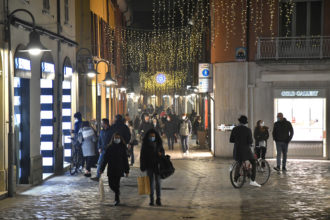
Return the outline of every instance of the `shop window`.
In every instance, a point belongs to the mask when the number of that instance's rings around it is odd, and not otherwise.
[[[306,1],[297,0],[293,1],[282,1],[279,6],[280,8],[279,24],[280,24],[279,30],[280,32],[280,36],[285,37],[308,36],[320,36],[322,33],[322,5],[323,1],[319,0],[312,0]]]

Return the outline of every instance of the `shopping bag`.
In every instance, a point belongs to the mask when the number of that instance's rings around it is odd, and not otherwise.
[[[137,176],[138,188],[138,194],[141,195],[149,195],[150,193],[150,181],[149,176],[139,176],[138,178]]]
[[[99,181],[99,188],[100,200],[101,202],[104,201],[105,198],[104,185],[102,178],[100,176]]]

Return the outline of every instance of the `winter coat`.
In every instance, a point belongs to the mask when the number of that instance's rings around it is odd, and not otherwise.
[[[290,142],[292,138],[294,133],[293,128],[290,122],[285,119],[287,118],[283,118],[283,119],[284,120],[275,122],[274,125],[273,131],[272,133],[274,141],[279,142],[283,142],[288,143]]]
[[[120,144],[112,143],[110,144],[105,153],[103,161],[101,165],[101,171],[103,172],[105,168],[106,165],[108,165],[107,172],[107,176],[114,176],[119,177],[124,175],[124,173],[129,173],[129,165],[128,161],[127,148],[125,144],[121,142]]]
[[[179,125],[179,134],[182,136],[189,136],[192,132],[192,125],[189,119],[187,117],[186,119],[181,121]]]
[[[136,134],[134,128],[132,126],[128,126],[128,127],[130,130],[131,136],[131,140],[130,138],[129,144],[133,145],[132,144],[135,139],[136,141]]]
[[[112,134],[110,128],[109,128],[105,130],[104,129],[100,131],[100,133],[98,143],[98,149],[102,149],[100,150],[105,151],[111,140],[113,133]]]
[[[151,129],[153,128],[153,127],[152,123],[143,121],[140,125],[139,130],[138,128],[138,132],[142,138],[143,138],[146,133]]]
[[[261,127],[256,127],[254,131],[254,135],[255,143],[256,146],[260,146],[259,143],[261,141],[265,141],[266,145],[265,148],[267,145],[267,141],[269,137],[268,127],[264,127],[264,129],[261,129]]]
[[[116,132],[120,134],[120,135],[124,140],[126,144],[128,144],[131,138],[131,133],[129,128],[124,123],[122,120],[116,120],[114,124],[110,126],[111,137]]]
[[[164,132],[168,138],[169,137],[176,135],[174,134],[177,133],[177,126],[175,122],[171,120],[169,121],[165,121]]]
[[[159,134],[161,135],[162,134],[162,130],[158,121],[157,120],[156,127],[152,122],[152,128],[156,130],[158,133]]]
[[[148,139],[148,135],[150,131],[156,132],[152,128],[146,135],[143,140],[143,141],[140,154],[140,167],[141,171],[150,170],[151,170],[157,174],[159,173],[159,164],[161,156],[165,156],[165,153],[160,136],[156,133],[156,141],[152,142]],[[160,157],[159,153],[160,151],[161,155]]]
[[[247,127],[244,125],[237,125],[232,131],[230,137],[230,143],[234,143],[233,158],[237,161],[242,161],[254,159],[254,156],[251,151],[250,146],[253,142],[251,129]]]
[[[94,130],[90,127],[84,127],[80,129],[78,133],[78,141],[82,144],[81,148],[82,147],[83,156],[86,157],[91,156],[95,156],[95,144],[97,141],[97,139]]]

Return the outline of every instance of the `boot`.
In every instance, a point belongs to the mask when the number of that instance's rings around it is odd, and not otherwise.
[[[115,201],[114,206],[115,206],[119,205],[120,201],[119,196],[119,194],[115,194]]]
[[[159,198],[156,199],[156,204],[157,206],[161,206],[162,204],[161,203],[161,199]]]
[[[150,201],[149,205],[152,206],[154,206],[154,197],[152,196],[150,196]]]

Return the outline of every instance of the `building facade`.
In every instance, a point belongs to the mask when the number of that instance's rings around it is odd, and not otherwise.
[[[127,22],[131,19],[126,0],[111,1],[109,0],[91,0],[89,1],[82,1],[76,2],[76,19],[77,23],[76,28],[78,46],[77,51],[81,48],[86,48],[91,52],[94,68],[98,73],[96,77],[88,77],[85,70],[78,68],[79,76],[79,95],[80,99],[79,104],[79,110],[82,114],[84,119],[90,121],[95,121],[99,126],[101,118],[108,118],[113,121],[115,114],[122,114],[126,113],[126,95],[124,90],[120,89],[125,82],[126,67],[121,64],[121,55],[119,35],[121,27],[125,27]],[[107,74],[110,70],[111,76],[117,83],[112,85],[108,85],[103,82]],[[77,62],[80,62],[78,57]]]
[[[228,1],[224,0],[217,3],[212,2],[214,9],[212,19],[215,30],[213,37],[214,41],[211,57],[214,69],[215,129],[215,156],[231,157],[233,148],[229,141],[230,132],[219,129],[225,125],[231,126],[238,123],[237,119],[242,114],[247,115],[249,119],[249,126],[252,130],[258,120],[264,120],[266,125],[270,128],[270,137],[268,141],[267,157],[273,157],[277,154],[271,133],[278,112],[282,112],[287,120],[291,121],[294,129],[294,136],[292,142],[290,142],[288,156],[292,158],[307,158],[330,159],[329,131],[330,119],[329,103],[330,93],[329,89],[330,81],[330,2],[325,0],[317,0],[267,1],[243,1]],[[237,18],[227,22],[231,14],[223,15],[221,6],[231,6],[235,3],[234,7]],[[235,34],[227,30],[228,26],[235,30]]]
[[[64,145],[68,142],[72,125],[72,112],[75,112],[78,104],[77,99],[77,77],[74,72],[75,50],[76,45],[75,38],[75,1],[61,0],[43,0],[31,1],[12,0],[1,2],[1,18],[2,22],[1,29],[4,34],[1,38],[1,56],[0,99],[2,106],[0,117],[1,124],[0,133],[1,137],[0,150],[0,190],[11,197],[15,192],[17,184],[29,184],[33,185],[41,183],[46,178],[64,169],[65,154],[71,154],[64,151]],[[25,51],[29,42],[29,34],[34,28],[40,35],[40,41],[48,51],[37,55],[31,55]],[[32,21],[32,17],[35,21],[35,26]]]

